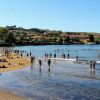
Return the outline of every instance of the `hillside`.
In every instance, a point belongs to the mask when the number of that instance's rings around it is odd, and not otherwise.
[[[98,44],[100,43],[100,33],[84,32],[65,32],[53,30],[42,29],[34,28],[29,29],[25,29],[21,27],[17,27],[14,25],[15,26],[11,26],[1,27],[0,30],[0,45],[7,45],[5,44],[12,45],[44,45],[49,44],[47,45],[52,44],[83,44],[92,42]]]

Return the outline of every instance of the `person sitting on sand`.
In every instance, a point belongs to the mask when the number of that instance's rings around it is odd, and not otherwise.
[[[0,68],[8,68],[4,65],[2,66],[0,66]]]
[[[2,67],[2,68],[6,68],[4,64]]]

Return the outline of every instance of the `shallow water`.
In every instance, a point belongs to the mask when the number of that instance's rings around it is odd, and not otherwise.
[[[8,89],[19,95],[24,96],[28,98],[30,98],[34,100],[33,98],[35,98],[37,100],[97,100],[95,99],[99,100],[100,98],[100,70],[99,66],[96,66],[97,69],[95,71],[93,70],[89,70],[89,66],[87,65],[76,64],[65,62],[60,62],[56,61],[56,62],[57,63],[53,62],[52,63],[50,70],[48,70],[48,67],[46,62],[44,61],[42,66],[41,71],[38,65],[32,66],[34,67],[30,66],[29,67],[21,70],[15,71],[9,73],[3,74],[0,77],[0,86],[4,88]]]
[[[96,60],[100,60],[100,45],[45,45],[43,46],[24,46],[14,47],[10,47],[10,49],[16,49],[23,50],[29,53],[30,52],[32,52],[32,55],[34,55],[38,57],[44,57],[45,52],[46,53],[50,53],[54,54],[56,51],[57,57],[61,57],[63,51],[67,56],[68,52],[69,49],[70,58],[71,57],[76,57],[78,54],[79,58],[86,59]]]
[[[49,71],[48,68],[47,62],[44,61],[42,62],[41,71],[39,65],[36,63],[35,65],[19,70],[2,74],[0,77],[0,87],[2,87],[11,91],[16,94],[35,100],[100,100],[100,64],[96,65],[96,69],[95,70],[91,70],[89,69],[89,65],[84,64],[80,64],[63,61],[55,61],[57,62],[52,61],[52,63]],[[100,50],[100,45],[86,46],[79,46],[73,45],[75,46],[51,46],[51,49],[50,46],[40,46],[31,47],[33,46],[28,47],[26,46],[22,48],[23,47],[16,47],[12,49],[14,49],[18,48],[22,50],[26,50],[29,52],[33,50],[35,51],[33,52],[37,57],[42,56],[40,57],[44,56],[45,51],[46,52],[50,52],[54,53],[57,48],[59,47],[60,50],[63,50],[63,52],[67,53],[66,48],[71,50],[70,53],[74,58],[75,54],[75,49],[79,50],[78,53],[81,57],[89,59],[95,59],[99,50]],[[62,51],[56,53],[60,56]],[[84,52],[86,53],[81,53]]]

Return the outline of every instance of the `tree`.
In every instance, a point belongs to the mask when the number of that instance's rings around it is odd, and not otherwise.
[[[70,41],[70,37],[68,35],[64,40],[65,43],[69,43]]]
[[[6,28],[0,27],[0,39],[4,41],[5,41],[8,35],[8,30]]]
[[[5,41],[6,42],[12,44],[12,43],[16,44],[16,40],[17,41],[15,37],[14,37],[12,33],[9,33]]]
[[[58,42],[61,44],[63,44],[63,38],[59,38]]]
[[[90,42],[94,42],[94,36],[93,35],[89,35],[89,38]]]

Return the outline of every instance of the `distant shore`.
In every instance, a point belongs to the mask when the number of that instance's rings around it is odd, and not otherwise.
[[[85,44],[81,43],[72,43],[60,44],[35,44],[29,43],[17,44],[9,44],[5,43],[7,44],[0,44],[0,47],[4,47],[17,46],[38,46],[51,45],[100,45],[100,43],[90,44],[92,43],[88,44],[90,43]]]

